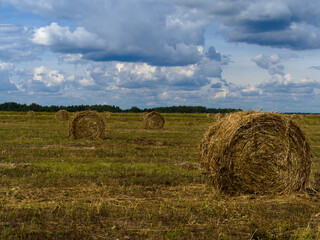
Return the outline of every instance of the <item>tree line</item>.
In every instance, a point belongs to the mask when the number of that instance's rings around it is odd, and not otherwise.
[[[69,112],[75,112],[87,110],[95,110],[99,112],[131,112],[136,113],[156,111],[162,113],[227,113],[239,111],[243,111],[241,109],[223,108],[208,108],[201,106],[177,106],[165,107],[147,108],[141,109],[137,107],[133,107],[129,109],[124,109],[124,110],[117,106],[105,105],[82,105],[60,106],[53,105],[49,106],[42,106],[38,104],[33,103],[29,105],[25,104],[21,104],[13,102],[7,102],[0,104],[0,111],[25,111],[46,112],[56,112],[60,110],[65,110]]]

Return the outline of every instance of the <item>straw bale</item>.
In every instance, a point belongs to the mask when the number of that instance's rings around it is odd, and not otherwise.
[[[151,112],[146,115],[146,116],[143,123],[144,123],[144,128],[147,129],[162,129],[164,127],[165,121],[163,117],[160,113],[156,112]]]
[[[59,121],[67,121],[69,118],[69,113],[65,110],[59,110],[55,115],[55,119]]]
[[[29,118],[34,118],[36,115],[37,114],[33,111],[29,111],[28,110],[27,115]]]
[[[148,113],[149,112],[142,112],[140,115],[141,119],[144,120]]]
[[[305,117],[301,114],[292,114],[290,118],[294,120],[303,120],[304,118]]]
[[[211,118],[211,114],[209,113],[207,113],[206,116],[207,118]]]
[[[69,136],[75,139],[82,139],[80,138],[90,139],[103,138],[105,129],[105,124],[103,119],[99,113],[95,111],[88,110],[86,111],[82,111],[77,113],[74,117],[69,123]]]
[[[111,112],[103,112],[102,115],[102,117],[106,119],[110,119],[111,117]]]
[[[225,117],[214,122],[213,124],[205,134],[200,146],[202,155],[202,162],[209,174],[214,186],[221,191],[228,193],[255,193],[259,194],[282,193],[289,193],[304,190],[307,186],[309,182],[311,162],[313,156],[308,138],[302,129],[294,122],[280,114],[272,113],[263,113],[251,111],[249,112],[240,112],[229,114]]]

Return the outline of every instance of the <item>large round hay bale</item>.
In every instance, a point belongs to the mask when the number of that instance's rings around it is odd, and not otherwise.
[[[28,111],[27,114],[28,118],[33,118],[37,115],[36,114],[35,112],[31,110],[32,111]]]
[[[89,110],[85,111],[78,112],[70,122],[69,125],[69,136],[75,139],[82,139],[80,138],[90,139],[103,138],[105,129],[105,124],[103,119],[98,112]]]
[[[55,115],[55,119],[59,121],[67,121],[69,118],[69,113],[65,110],[59,110]]]
[[[162,129],[164,127],[165,121],[163,117],[160,113],[156,112],[153,111],[153,112],[148,113],[144,119],[144,128],[147,129]]]
[[[252,111],[250,112],[241,112],[230,114],[225,118],[215,121],[206,133],[200,145],[202,156],[202,160],[216,188],[228,193],[257,193],[261,194],[278,193],[288,193],[298,191],[305,189],[309,181],[312,154],[308,138],[301,128],[293,121],[279,114],[273,113],[263,113]]]

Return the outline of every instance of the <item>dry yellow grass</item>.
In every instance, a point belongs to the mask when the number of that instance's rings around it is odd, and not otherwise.
[[[217,121],[226,116],[226,114],[224,113],[218,113],[214,115],[214,121]]]

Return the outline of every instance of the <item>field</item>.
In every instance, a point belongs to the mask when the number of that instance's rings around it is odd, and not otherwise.
[[[68,121],[55,121],[54,113],[39,113],[33,118],[29,118],[25,112],[0,112],[0,239],[236,239],[320,239],[320,194],[314,192],[285,195],[269,195],[263,196],[253,195],[231,196],[217,193],[207,181],[207,177],[201,169],[199,161],[200,157],[199,142],[212,121],[203,114],[163,114],[167,123],[163,130],[143,130],[140,115],[131,113],[114,113],[110,119],[106,119],[105,139],[95,140],[73,140],[68,138]],[[315,155],[312,166],[312,185],[315,190],[320,190],[320,116],[312,115],[297,120],[310,136]]]

